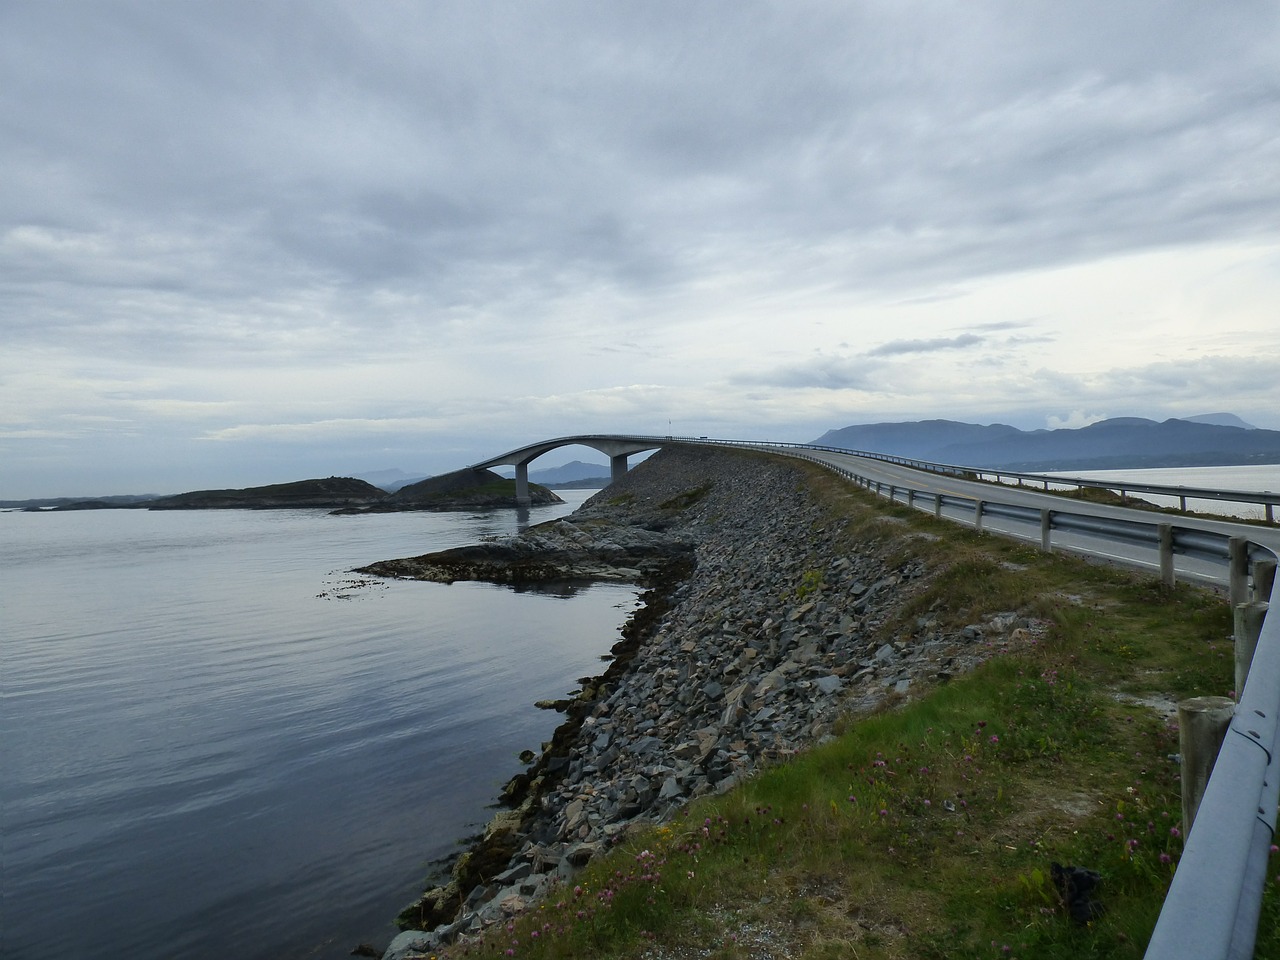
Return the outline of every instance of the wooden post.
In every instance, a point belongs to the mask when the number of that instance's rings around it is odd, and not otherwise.
[[[1167,589],[1172,589],[1175,584],[1175,576],[1173,558],[1173,526],[1169,524],[1158,524],[1157,528],[1159,545],[1159,560],[1162,585]]]
[[[1178,704],[1183,825],[1184,836],[1190,832],[1218,753],[1230,725],[1234,709],[1233,701],[1225,697],[1206,696],[1187,699]]]
[[[1242,695],[1267,611],[1268,603],[1255,601],[1239,604],[1234,609],[1234,650],[1235,672],[1235,695],[1237,702]]]
[[[1040,517],[1041,537],[1041,547],[1043,552],[1051,552],[1052,511],[1042,508]]]
[[[935,494],[934,495],[934,514],[935,518],[942,518],[943,496],[940,492]]]
[[[978,534],[983,532],[983,516],[984,502],[981,500],[976,500],[974,510],[974,522],[975,530]]]

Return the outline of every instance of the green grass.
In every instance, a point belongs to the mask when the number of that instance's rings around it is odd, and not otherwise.
[[[903,507],[883,505],[815,470],[811,488],[851,540],[897,561],[921,559],[930,569],[882,635],[902,638],[921,615],[955,627],[1007,609],[1035,619],[1036,631],[998,649],[975,671],[872,715],[845,718],[837,737],[763,773],[725,795],[694,802],[671,823],[639,832],[514,923],[491,930],[483,944],[450,947],[439,956],[638,958],[642,956],[744,958],[760,955],[871,960],[910,958],[1141,958],[1182,845],[1176,728],[1143,701],[1229,691],[1231,684],[1230,617],[1224,600],[1184,586],[1168,592],[1146,579],[958,529]],[[1100,914],[1086,924],[1071,919],[1050,876],[1054,862],[1098,871]],[[1280,957],[1280,900],[1274,883],[1268,886],[1257,957]]]

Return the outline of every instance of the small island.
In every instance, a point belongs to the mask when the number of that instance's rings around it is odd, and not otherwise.
[[[135,509],[168,510],[327,508],[337,515],[415,511],[447,511],[517,507],[516,482],[486,469],[466,468],[416,482],[391,493],[363,480],[347,477],[334,477],[236,489],[197,490],[170,496],[127,498],[92,498],[25,505],[27,510],[64,511],[100,509]],[[546,486],[529,483],[529,505],[545,505],[565,502]]]
[[[510,507],[517,505],[516,482],[487,469],[465,468],[407,485],[377,501],[359,505],[352,504],[335,511],[343,514],[356,513],[410,511],[420,510],[437,511]],[[530,505],[545,505],[565,502],[547,487],[530,482],[528,492]]]

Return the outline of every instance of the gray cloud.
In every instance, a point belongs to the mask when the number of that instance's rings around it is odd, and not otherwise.
[[[0,362],[0,390],[29,370],[64,389],[0,397],[25,437],[54,434],[96,400],[98,378],[144,381],[158,398],[237,410],[289,379],[296,416],[225,417],[210,430],[265,423],[378,419],[377,386],[403,394],[406,407],[435,408],[450,391],[481,397],[593,396],[602,419],[619,412],[594,391],[645,380],[675,389],[707,377],[737,387],[892,393],[892,360],[974,350],[985,363],[1062,332],[1003,318],[913,330],[869,350],[832,356],[797,323],[785,350],[761,339],[758,358],[713,364],[711,309],[730,315],[813,296],[923,306],[954,301],[987,278],[1194,244],[1275,244],[1280,214],[1280,26],[1269,2],[1243,0],[1229,10],[1190,1],[1054,5],[774,3],[735,0],[614,7],[574,0],[505,5],[477,2],[158,5],[140,0],[7,4],[0,19],[0,332],[13,359]],[[162,422],[138,412],[138,429],[157,438],[202,436],[208,424],[173,405]],[[36,455],[0,442],[7,463]],[[413,420],[405,436],[441,435]],[[743,396],[740,409],[767,402],[757,391]],[[1040,317],[1041,304],[1027,303],[1015,315]]]
[[[867,352],[866,356],[894,356],[906,354],[926,353],[949,350],[963,349],[984,344],[987,338],[970,333],[951,337],[891,341],[880,345]]]

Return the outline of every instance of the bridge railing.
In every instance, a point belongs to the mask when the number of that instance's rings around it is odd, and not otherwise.
[[[1280,794],[1280,617],[1265,617],[1238,701],[1145,955],[1145,960],[1249,960],[1253,955]],[[901,493],[910,504],[933,502],[936,515],[948,504],[972,505],[975,526],[980,529],[983,513],[1027,521],[1039,514],[1047,548],[1048,529],[1075,530],[1118,541],[1149,544],[1228,563],[1232,609],[1246,602],[1249,562],[1265,561],[1273,579],[1277,555],[1262,544],[1202,529],[1166,523],[1116,519],[1066,510],[1043,511],[997,500],[998,490],[990,502],[934,493],[904,485],[888,485],[813,456],[808,451],[851,453],[845,450],[800,445],[743,443],[734,446],[772,449],[815,462],[894,500]],[[913,466],[900,458],[872,457]],[[1275,591],[1271,585],[1263,607]],[[1255,583],[1266,581],[1255,572]]]

